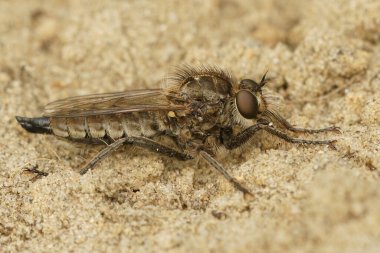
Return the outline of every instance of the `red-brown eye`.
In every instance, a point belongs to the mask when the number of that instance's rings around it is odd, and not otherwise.
[[[248,119],[252,119],[256,117],[258,113],[258,107],[259,109],[257,97],[249,91],[245,90],[241,90],[237,93],[236,98],[236,105],[239,112],[244,118]]]

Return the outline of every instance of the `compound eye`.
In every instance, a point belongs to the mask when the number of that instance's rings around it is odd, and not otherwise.
[[[237,93],[236,98],[236,105],[239,112],[244,118],[248,119],[252,119],[256,117],[258,113],[258,107],[259,109],[258,101],[255,95],[250,92],[250,91],[245,90],[241,90]]]

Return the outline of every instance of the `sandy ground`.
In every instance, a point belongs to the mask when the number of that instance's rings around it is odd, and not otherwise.
[[[379,0],[333,1],[266,1],[88,1],[66,0],[44,1],[0,0],[0,252],[86,252],[284,252],[380,252],[380,60],[380,4]],[[172,67],[182,63],[195,64],[215,64],[230,70],[236,77],[259,79],[267,69],[271,78],[270,89],[284,97],[283,114],[294,124],[310,127],[340,126],[343,134],[323,134],[318,137],[338,139],[336,151],[325,147],[308,147],[286,144],[266,134],[259,134],[250,145],[221,159],[231,173],[251,189],[256,198],[248,202],[218,174],[205,164],[177,162],[151,153],[130,154],[127,149],[115,153],[90,173],[80,177],[78,172],[81,165],[97,152],[100,148],[68,143],[49,136],[27,134],[15,121],[14,115],[39,116],[46,102],[73,95],[157,87]],[[37,164],[40,170],[50,173],[47,177],[37,179],[22,170]]]

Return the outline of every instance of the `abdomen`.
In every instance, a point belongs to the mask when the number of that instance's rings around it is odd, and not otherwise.
[[[163,123],[163,118],[164,116],[162,112],[131,112],[131,113],[108,115],[102,115],[85,117],[67,118],[51,118],[51,122],[50,124],[53,134],[61,137],[73,139],[93,139],[110,138],[115,140],[127,136],[140,136],[151,137],[165,130],[165,126]]]
[[[94,139],[110,138],[115,140],[127,136],[138,136],[151,137],[157,135],[166,130],[165,119],[167,112],[156,111],[151,112],[135,112],[120,114],[104,115],[100,115],[84,117],[51,117],[33,118],[17,117],[18,121],[23,128],[30,132],[37,133],[46,133],[55,135],[61,137],[80,141],[84,141]]]

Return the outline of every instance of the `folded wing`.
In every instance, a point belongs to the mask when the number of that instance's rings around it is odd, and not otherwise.
[[[184,110],[187,108],[183,105],[177,105],[172,103],[168,98],[168,96],[164,89],[146,89],[144,90],[136,90],[121,92],[97,94],[72,97],[67,98],[55,101],[46,105],[43,115],[47,117],[80,117],[98,115],[104,115],[143,111],[163,111],[161,110],[170,111]]]

